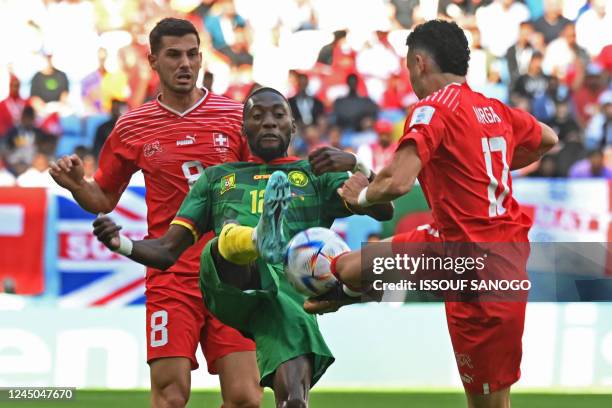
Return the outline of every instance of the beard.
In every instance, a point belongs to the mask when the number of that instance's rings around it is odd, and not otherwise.
[[[252,153],[267,162],[272,160],[278,158],[282,157],[286,155],[289,143],[289,140],[280,139],[279,145],[272,147],[263,147],[260,143],[256,142],[253,143],[249,142],[249,147]]]

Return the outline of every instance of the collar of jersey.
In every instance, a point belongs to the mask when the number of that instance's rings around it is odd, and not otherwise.
[[[301,160],[301,158],[294,156],[283,157],[271,160],[272,161],[266,162],[264,160],[257,156],[253,155],[251,155],[248,160],[250,162],[260,164],[266,164],[270,165],[285,164],[290,163]]]
[[[159,106],[168,111],[180,117],[184,117],[185,116],[197,108],[208,98],[209,92],[206,88],[201,88],[205,94],[189,108],[182,113],[175,110],[161,102],[160,97],[161,97],[161,93],[157,96],[156,100]]]

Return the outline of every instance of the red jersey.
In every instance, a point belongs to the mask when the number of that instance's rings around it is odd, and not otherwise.
[[[532,151],[539,147],[541,140],[541,132],[538,122],[528,113],[507,107],[501,102],[473,91],[468,86],[454,83],[443,88],[417,103],[407,121],[400,145],[410,140],[414,140],[423,167],[418,178],[444,241],[465,242],[508,242],[525,241],[532,221],[522,210],[512,194],[512,180],[510,174],[510,167],[515,149],[520,146]]]
[[[148,238],[158,238],[165,233],[189,190],[206,167],[228,162],[247,161],[249,154],[246,138],[242,137],[242,105],[222,96],[216,95],[204,90],[205,94],[193,107],[181,114],[164,105],[157,98],[121,116],[103,147],[99,159],[99,168],[93,178],[104,191],[124,191],[133,173],[141,169],[145,177],[148,230]],[[170,271],[198,275],[200,253],[211,235],[203,237],[197,244],[186,250]]]

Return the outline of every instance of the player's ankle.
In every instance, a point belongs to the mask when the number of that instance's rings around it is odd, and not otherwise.
[[[256,260],[258,256],[258,251],[252,239],[254,228],[233,224],[226,224],[223,228],[219,235],[218,246],[219,253],[223,258],[232,263],[239,265],[246,265]]]

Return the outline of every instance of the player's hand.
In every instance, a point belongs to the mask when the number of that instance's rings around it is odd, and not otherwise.
[[[310,314],[323,314],[336,312],[339,309],[344,306],[360,302],[362,297],[350,297],[343,291],[342,287],[343,285],[338,282],[334,287],[324,294],[319,296],[306,299],[303,305],[305,311]]]
[[[341,198],[348,204],[357,207],[359,194],[363,189],[369,185],[369,180],[361,173],[359,172],[354,174],[346,181],[342,187],[338,189],[338,193]]]
[[[303,307],[306,312],[310,314],[317,314],[321,315],[323,314],[336,312],[339,308],[343,306],[339,301],[331,300],[319,300],[315,298],[311,298],[304,301]]]
[[[67,189],[72,192],[80,188],[84,182],[84,170],[82,160],[75,154],[68,156],[64,156],[56,161],[50,163],[49,173],[59,186]]]
[[[315,174],[318,175],[328,172],[332,172],[353,171],[356,164],[356,157],[352,154],[333,147],[321,147],[310,153],[308,159]]]
[[[94,229],[93,232],[99,241],[103,243],[106,247],[112,251],[116,251],[120,245],[119,231],[123,228],[122,227],[114,223],[109,217],[105,216],[99,216],[94,220],[93,225]]]

